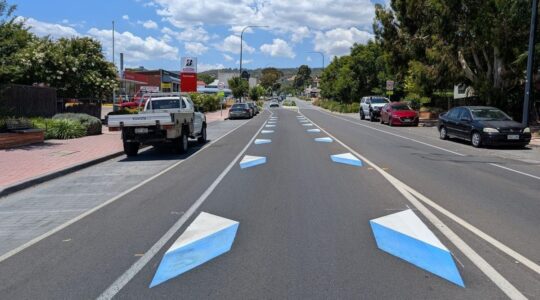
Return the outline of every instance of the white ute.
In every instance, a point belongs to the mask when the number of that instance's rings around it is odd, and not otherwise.
[[[127,156],[136,156],[138,152],[140,145],[158,145],[167,143],[172,144],[176,151],[182,153],[186,151],[188,147],[188,138],[198,139],[199,143],[206,143],[206,119],[203,111],[195,107],[189,95],[177,93],[151,93],[142,98],[147,99],[143,111],[137,114],[115,115],[108,116],[108,126],[111,131],[122,130],[122,136],[124,151]]]

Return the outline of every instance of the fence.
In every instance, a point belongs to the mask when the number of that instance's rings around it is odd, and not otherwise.
[[[57,113],[57,96],[56,89],[47,87],[40,87],[20,85],[10,84],[12,85],[5,85],[0,87],[0,114],[11,116],[33,116],[50,117]]]
[[[58,109],[58,113],[83,113],[94,116],[94,117],[101,118],[101,104],[102,104],[101,100],[84,98],[86,99],[58,99],[57,105]]]

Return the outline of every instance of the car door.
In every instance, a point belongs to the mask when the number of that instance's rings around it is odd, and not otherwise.
[[[468,109],[464,108],[460,108],[459,114],[457,118],[456,129],[456,134],[461,138],[465,139],[469,139],[472,128],[472,117]]]
[[[449,135],[456,136],[458,135],[457,130],[457,116],[459,115],[460,109],[461,108],[454,108],[447,112],[445,116],[444,124],[447,130],[447,134]]]
[[[203,114],[196,110],[195,111],[195,106],[192,100],[191,99],[186,97],[187,98],[183,98],[187,101],[187,104],[193,109],[194,113],[193,122],[194,130],[195,134],[199,134],[200,133],[202,129],[203,119]]]

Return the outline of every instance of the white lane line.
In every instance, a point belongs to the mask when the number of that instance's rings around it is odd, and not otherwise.
[[[319,126],[311,120],[310,121],[316,126],[335,140],[352,153],[356,155],[376,170],[386,179],[413,205],[449,240],[472,262],[495,284],[511,299],[528,299],[507,280],[484,259],[477,253],[464,241],[447,226],[423,204],[410,193],[410,191],[415,191],[415,193],[420,194],[400,181],[366,158]]]
[[[540,177],[516,170],[500,165],[493,163],[489,163],[489,165],[490,165],[507,170],[513,172],[526,176],[539,180],[540,180]]]
[[[467,155],[456,152],[440,147],[427,143],[414,139],[406,137],[390,132],[369,126],[355,122],[351,120],[337,116],[322,110],[317,110],[330,116],[343,120],[356,125],[365,127],[377,131],[385,133],[404,139],[412,141],[418,143],[450,153],[463,157]],[[513,169],[492,163],[488,164],[497,167],[526,176],[539,180],[540,180],[540,177],[523,172]]]
[[[119,194],[97,206],[85,212],[49,231],[0,256],[0,263],[5,260],[29,247],[54,234],[88,216],[100,209],[112,203],[135,190],[173,169],[185,161],[195,157],[209,147],[228,135],[232,133],[250,121],[246,121],[241,124],[217,139],[212,141],[187,158],[177,162],[156,174]]]
[[[127,284],[131,281],[135,275],[143,269],[148,263],[165,245],[178,231],[184,224],[197,210],[211,194],[247,150],[259,134],[259,133],[265,125],[264,121],[261,126],[246,145],[205,191],[167,232],[141,257],[127,270],[118,278],[97,298],[98,300],[111,299]],[[274,115],[272,111],[270,115]]]

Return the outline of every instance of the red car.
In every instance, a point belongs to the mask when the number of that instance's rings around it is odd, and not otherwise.
[[[419,120],[418,113],[410,108],[407,104],[398,102],[393,102],[395,103],[390,103],[384,106],[381,111],[380,123],[383,124],[387,122],[389,126],[400,125],[407,125],[418,126]]]

